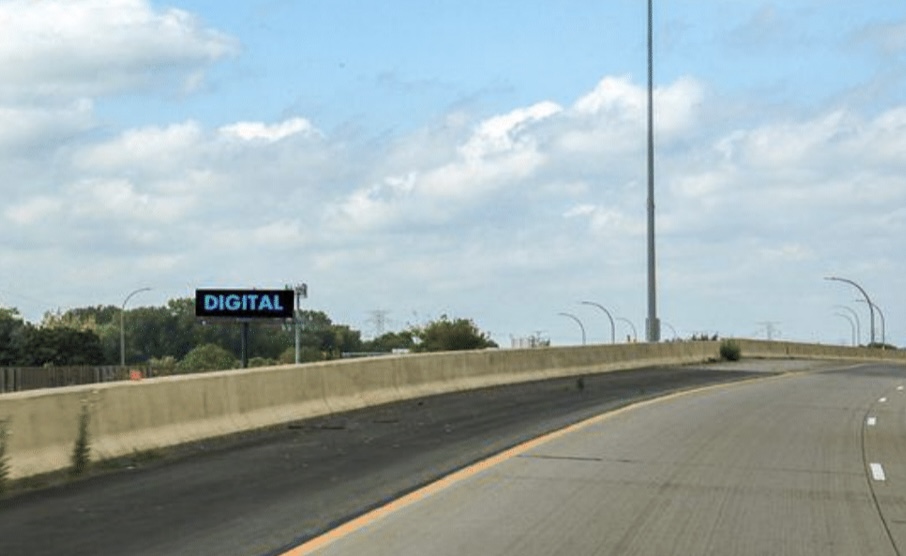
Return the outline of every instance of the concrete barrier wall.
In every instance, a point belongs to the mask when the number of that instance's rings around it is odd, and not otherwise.
[[[906,362],[906,350],[884,350],[862,347],[857,348],[842,346],[773,341],[739,339],[735,340],[740,346],[743,357],[754,357],[775,358],[779,357],[800,358],[838,359],[879,360],[898,362]]]
[[[84,409],[90,417],[89,436],[92,459],[103,459],[343,411],[395,401],[490,386],[648,366],[700,362],[718,357],[719,342],[682,342],[676,343],[601,345],[583,347],[477,351],[403,355],[149,379],[144,381],[98,384],[0,395],[0,420],[6,419],[9,433],[7,451],[11,479],[67,468],[78,432],[79,415]],[[846,348],[740,340],[744,356],[846,358],[875,356],[878,350],[856,351]]]

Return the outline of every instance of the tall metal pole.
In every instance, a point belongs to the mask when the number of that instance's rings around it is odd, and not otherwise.
[[[632,331],[633,335],[633,340],[637,342],[637,331],[635,325],[628,319],[621,317],[616,317],[616,319],[627,324],[628,324]]]
[[[836,305],[833,307],[846,310],[851,314],[853,318],[855,323],[857,343],[854,343],[855,347],[861,343],[861,326],[858,314],[855,310],[850,307],[843,305]]]
[[[880,308],[877,304],[872,303],[873,309],[877,311],[880,317],[881,325],[881,337],[882,335],[881,343],[886,346],[886,324],[885,319],[883,313]],[[866,302],[863,300],[855,300],[858,302]]]
[[[586,345],[586,333],[585,328],[581,321],[576,316],[569,313],[561,312],[559,315],[567,317],[575,321],[579,326],[581,330],[582,338],[582,345]]]
[[[841,281],[854,286],[860,291],[869,307],[870,313],[870,345],[875,345],[875,334],[874,311],[874,306],[865,290],[860,285],[853,281],[845,278],[835,277],[825,277],[826,280]]]
[[[607,316],[610,322],[611,328],[611,343],[614,344],[615,342],[615,327],[614,320],[610,312],[603,306],[597,303],[589,301],[580,301],[581,304],[591,305],[596,307],[602,310]]]
[[[301,309],[301,301],[303,298],[307,298],[307,283],[300,283],[295,288],[296,305],[293,318],[295,341],[295,364],[300,364],[300,348],[301,326],[301,320],[302,316]]]
[[[856,328],[855,323],[851,317],[846,314],[837,312],[833,315],[846,319],[850,324],[852,332],[852,346],[855,347],[856,345]]]
[[[248,357],[249,349],[248,345],[249,331],[249,322],[247,318],[240,321],[240,330],[241,356],[240,360],[241,368],[244,369],[248,368],[249,355]]]
[[[120,320],[120,342],[121,352],[120,365],[125,367],[125,346],[124,323],[124,314],[126,305],[130,298],[138,293],[152,290],[148,286],[143,288],[137,289],[128,294],[126,298],[125,298],[121,307]]]
[[[647,41],[648,53],[648,102],[647,113],[648,127],[647,131],[648,139],[647,168],[648,175],[647,228],[648,286],[648,315],[646,321],[646,336],[648,342],[657,342],[660,338],[660,324],[657,317],[656,298],[655,220],[654,185],[654,143],[653,118],[653,0],[648,0],[648,37]]]

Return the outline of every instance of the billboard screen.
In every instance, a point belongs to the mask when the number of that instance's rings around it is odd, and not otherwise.
[[[281,319],[288,319],[293,317],[294,303],[294,291],[290,289],[264,290],[253,289],[196,289],[195,310],[196,317],[223,318],[241,318],[254,319],[258,318]]]

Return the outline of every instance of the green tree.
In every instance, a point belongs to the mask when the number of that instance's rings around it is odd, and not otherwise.
[[[388,332],[364,344],[363,351],[376,352],[390,352],[396,349],[413,349],[415,342],[412,329],[396,332]]]
[[[148,362],[148,367],[150,367],[152,376],[164,376],[173,374],[177,369],[178,361],[172,356],[166,356],[161,358],[151,358]]]
[[[12,308],[0,308],[0,366],[12,366],[21,364],[21,349],[22,335],[26,325],[16,309]]]
[[[102,364],[104,357],[99,337],[90,330],[77,330],[65,327],[40,328],[28,324],[25,329],[22,338],[22,343],[20,359],[22,365],[33,366],[53,365],[60,366],[75,365],[97,365]]]
[[[301,319],[302,325],[300,344],[303,353],[311,353],[312,348],[320,353],[320,359],[332,359],[340,357],[343,352],[362,351],[363,347],[360,331],[353,329],[346,325],[334,324],[326,314],[320,311],[302,311]],[[293,346],[293,335],[291,328],[288,337],[290,341],[289,347]]]
[[[499,347],[490,339],[489,335],[479,330],[472,320],[459,318],[452,320],[443,314],[440,318],[423,326],[412,328],[412,334],[419,340],[414,346],[414,351],[425,352],[466,350]]]
[[[184,358],[194,347],[207,343],[222,343],[205,337],[202,333],[204,328],[194,315],[194,298],[179,298],[169,300],[164,307],[140,307],[127,311],[125,315],[126,345],[126,361],[140,361],[154,358],[159,359],[169,356],[178,359]]]
[[[235,357],[231,353],[220,346],[213,344],[204,344],[193,349],[180,361],[176,365],[177,372],[184,373],[229,369],[238,367],[238,363]]]
[[[320,361],[324,360],[324,356],[319,349],[310,346],[300,345],[300,355],[299,359],[300,363],[304,363]],[[281,364],[295,364],[295,347],[290,347],[283,351],[277,361]]]
[[[120,347],[119,308],[112,305],[99,306],[70,309],[64,312],[59,310],[45,313],[40,326],[44,328],[69,328],[81,331],[91,330],[99,337],[103,355],[101,363],[106,364],[117,364],[119,360]]]

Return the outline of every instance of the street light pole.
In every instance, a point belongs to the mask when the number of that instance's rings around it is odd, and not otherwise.
[[[848,311],[852,316],[854,320],[855,324],[856,332],[856,337],[858,341],[853,345],[859,345],[861,342],[861,328],[860,321],[858,317],[858,313],[850,307],[843,305],[835,305],[834,308],[844,309]]]
[[[874,310],[878,311],[880,318],[881,322],[881,326],[882,344],[886,345],[886,324],[885,319],[883,313],[878,305],[872,304]],[[857,302],[866,302],[863,300],[854,300]]]
[[[856,345],[856,327],[853,319],[846,314],[837,312],[833,315],[846,319],[850,324],[852,332],[852,344],[854,348]]]
[[[845,278],[836,277],[830,276],[832,277],[825,277],[826,280],[840,281],[855,286],[862,294],[869,307],[870,315],[870,345],[874,345],[875,343],[874,306],[865,290],[860,285],[853,281]]]
[[[125,346],[124,323],[124,314],[126,305],[130,298],[138,293],[152,290],[148,287],[144,287],[135,290],[128,294],[122,303],[120,317],[120,344],[121,350],[120,365],[125,367]]]
[[[561,312],[559,315],[567,317],[575,321],[579,326],[581,330],[582,338],[582,345],[586,345],[586,335],[585,328],[581,321],[576,316],[569,313]]]
[[[615,342],[615,327],[614,320],[610,312],[603,306],[597,303],[589,301],[581,301],[580,304],[590,305],[594,306],[602,310],[607,316],[610,322],[611,328],[611,343],[614,344]]]
[[[633,335],[633,341],[637,341],[637,331],[635,325],[628,319],[621,317],[616,317],[616,319],[626,323],[629,325],[632,331]]]
[[[669,323],[665,321],[661,323],[668,328],[669,328],[673,335],[673,340],[678,340],[679,338],[675,328]]]
[[[648,54],[648,87],[647,128],[648,149],[647,154],[648,191],[647,210],[647,252],[648,274],[648,316],[646,320],[646,337],[648,342],[656,342],[660,340],[660,324],[657,317],[656,284],[655,231],[654,176],[654,144],[653,121],[653,0],[648,0],[648,36],[647,40]]]

